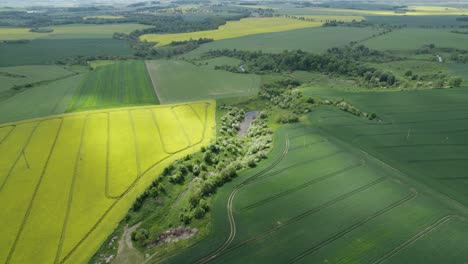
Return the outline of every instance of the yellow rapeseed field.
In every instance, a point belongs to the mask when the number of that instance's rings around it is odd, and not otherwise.
[[[187,104],[125,108],[75,113],[0,125],[0,205],[2,203],[0,233],[0,263],[85,263],[113,230],[139,195],[169,163],[198,149],[214,139],[215,101],[203,101]]]
[[[183,41],[192,39],[209,38],[216,40],[239,37],[249,35],[264,33],[285,31],[290,30],[309,27],[317,27],[323,24],[320,22],[311,22],[282,17],[272,17],[270,18],[246,18],[239,21],[229,21],[224,25],[215,30],[201,31],[185,33],[165,34],[149,34],[141,36],[140,39],[144,41],[157,42],[157,46],[164,46],[171,43],[173,41]]]

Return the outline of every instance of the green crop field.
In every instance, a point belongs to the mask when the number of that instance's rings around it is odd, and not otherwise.
[[[416,179],[421,181],[462,204],[468,205],[468,178],[464,176],[467,169],[468,151],[467,123],[468,109],[468,91],[465,87],[457,89],[440,89],[399,93],[349,93],[316,89],[306,90],[306,94],[327,97],[345,98],[365,111],[375,112],[384,121],[378,124],[360,124],[352,123],[345,116],[321,120],[321,122],[328,132],[349,142],[385,160],[389,160],[393,166],[411,175]]]
[[[126,61],[118,63],[100,67],[89,73],[76,91],[75,95],[69,105],[67,111],[73,111],[120,106],[126,106],[150,104],[157,104],[158,101],[145,65],[144,61]]]
[[[368,154],[323,132],[320,127],[325,120],[345,120],[351,124],[371,123],[335,109],[321,108],[309,116],[311,125],[296,125],[280,129],[276,135],[274,149],[269,162],[241,175],[217,193],[212,213],[213,222],[210,235],[193,246],[176,252],[175,256],[168,258],[153,257],[152,263],[310,263],[399,263],[408,262],[407,258],[397,261],[405,253],[422,259],[426,254],[419,243],[425,243],[429,240],[440,245],[435,253],[439,259],[427,263],[448,263],[454,252],[457,259],[467,259],[468,253],[464,249],[467,242],[468,209],[460,210],[457,203],[443,198],[423,185],[416,183],[405,174]],[[439,231],[439,227],[462,233],[454,243],[444,246],[444,242],[451,237]]]
[[[149,34],[141,36],[140,39],[144,41],[157,42],[157,46],[164,46],[171,43],[173,41],[183,41],[191,39],[208,38],[216,40],[232,38],[256,34],[271,32],[278,32],[301,28],[318,27],[324,23],[315,21],[311,22],[281,17],[274,17],[272,18],[246,18],[239,21],[229,21],[224,25],[215,30],[200,31],[187,33],[165,34]]]
[[[205,52],[215,49],[233,49],[255,51],[260,50],[264,52],[272,52],[277,53],[286,50],[294,50],[299,49],[310,52],[321,53],[332,47],[343,46],[353,41],[360,41],[369,37],[378,32],[377,30],[370,28],[356,28],[334,27],[319,27],[315,28],[310,28],[293,30],[281,32],[260,34],[236,38],[221,40],[205,44],[184,56],[191,57],[196,57]]]
[[[90,25],[73,24],[71,25],[66,25],[46,27],[48,29],[53,29],[53,32],[47,33],[40,33],[30,32],[28,28],[0,28],[0,40],[32,39],[42,38],[53,39],[84,38],[89,38],[93,39],[104,38],[112,38],[114,32],[129,33],[134,30],[147,28],[148,26],[137,24],[118,24],[96,25],[90,24]]]
[[[157,61],[147,61],[147,67],[161,103],[168,103],[199,100],[204,99],[233,97],[255,95],[258,91],[261,81],[259,76],[250,74],[238,74],[196,66],[184,61],[173,61],[159,60]]]
[[[162,106],[127,108],[62,115],[15,123],[4,124],[0,126],[0,200],[2,206],[0,232],[2,236],[0,243],[0,263],[86,263],[127,212],[135,200],[168,164],[208,144],[214,137],[214,123],[215,101],[206,101],[197,103]]]
[[[451,33],[449,29],[434,29],[412,28],[405,28],[407,29],[396,30],[391,33],[363,42],[362,44],[370,48],[380,50],[390,50],[395,51],[414,50],[420,48],[424,45],[430,44],[434,44],[438,47],[450,48],[465,49],[468,45],[468,35]]]
[[[25,44],[0,44],[0,67],[9,66],[47,64],[53,64],[60,60],[75,56],[86,56],[107,55],[111,56],[124,55],[131,55],[133,51],[128,43],[119,40],[108,38],[110,39],[37,39]]]
[[[29,66],[7,67],[0,67],[0,93],[11,88],[16,85],[22,85],[34,83],[47,80],[52,80],[69,75],[73,73],[61,67],[53,65],[38,65],[36,66]]]
[[[15,121],[52,115],[60,114],[64,113],[76,90],[82,81],[84,76],[83,74],[72,76],[67,78],[31,88],[16,94],[9,98],[0,102],[0,123],[10,122]]]

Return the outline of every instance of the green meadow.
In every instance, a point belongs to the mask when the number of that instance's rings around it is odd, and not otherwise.
[[[155,93],[149,76],[143,61],[126,61],[118,63],[100,67],[89,73],[80,85],[75,94],[67,109],[68,112],[76,111],[105,108],[120,106],[142,105],[149,104],[157,104],[158,100]]]
[[[160,101],[162,103],[171,103],[185,101],[194,101],[196,100],[235,97],[242,96],[255,95],[258,91],[261,81],[260,76],[248,74],[239,74],[197,66],[184,61],[180,61],[158,60],[159,61],[147,61],[147,67]]]

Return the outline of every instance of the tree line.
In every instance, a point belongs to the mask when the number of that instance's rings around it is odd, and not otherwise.
[[[353,77],[358,77],[365,84],[372,86],[392,86],[397,83],[397,79],[395,75],[390,72],[383,72],[374,67],[368,66],[363,62],[383,62],[395,60],[396,58],[379,51],[373,50],[361,45],[355,47],[351,46],[331,48],[324,54],[313,54],[301,50],[287,51],[276,54],[259,51],[250,51],[230,50],[226,49],[222,50],[212,50],[205,54],[206,57],[217,57],[224,56],[238,58],[244,62],[243,68],[228,66],[221,66],[226,70],[241,73],[255,73],[259,74],[275,72],[302,71],[312,71],[327,74],[335,74]]]

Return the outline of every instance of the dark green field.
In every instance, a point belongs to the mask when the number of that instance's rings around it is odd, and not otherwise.
[[[46,84],[33,87],[17,94],[5,100],[1,101],[0,106],[0,123],[10,122],[15,121],[64,113],[76,90],[83,79],[84,75],[80,74]]]
[[[381,50],[402,51],[419,49],[424,45],[433,44],[439,47],[449,48],[464,49],[468,46],[468,34],[458,34],[452,33],[450,29],[446,29],[404,28],[406,29],[396,30],[386,35],[371,39],[362,43],[368,47],[374,49]]]
[[[53,64],[60,60],[75,56],[93,56],[106,54],[110,56],[129,55],[133,53],[133,51],[128,43],[110,38],[106,39],[37,39],[25,44],[0,44],[0,67],[9,66],[48,64]]]
[[[77,90],[67,109],[68,112],[121,106],[127,106],[151,104],[157,104],[158,100],[154,91],[149,75],[148,75],[144,61],[126,61],[120,63],[99,67],[88,74]]]
[[[306,91],[307,94],[320,95],[326,97],[345,98],[365,111],[374,111],[382,118],[383,122],[378,124],[355,123],[349,116],[332,114],[330,118],[324,118],[319,121],[327,132],[353,144],[384,160],[388,160],[393,166],[406,173],[416,180],[423,182],[447,196],[466,206],[468,205],[468,177],[465,176],[468,169],[468,106],[468,88],[458,89],[440,89],[424,91],[385,93],[349,93],[314,90]]]
[[[450,233],[439,232],[439,228],[466,234],[468,209],[415,181],[408,175],[336,138],[327,136],[320,128],[324,119],[348,120],[350,125],[372,124],[334,109],[321,109],[310,115],[311,126],[299,125],[281,129],[276,136],[276,145],[269,162],[240,176],[217,194],[212,216],[213,224],[208,238],[168,259],[153,259],[154,263],[246,263],[407,263],[409,259],[422,259],[428,254],[435,256],[424,263],[447,263],[453,259],[467,259],[468,255],[463,249],[468,240],[462,236],[457,237],[456,242],[448,244],[444,242],[451,239]],[[438,245],[429,251],[424,245]]]

